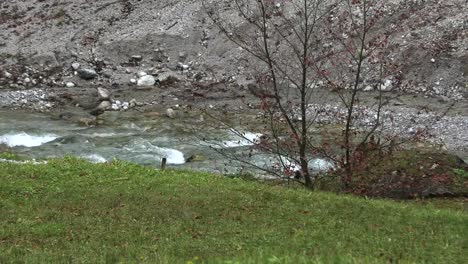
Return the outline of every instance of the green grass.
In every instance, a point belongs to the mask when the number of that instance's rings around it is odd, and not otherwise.
[[[0,159],[10,160],[15,161],[20,161],[25,159],[20,156],[19,155],[8,152],[0,152]]]
[[[230,179],[214,175],[182,171],[159,171],[132,164],[116,161],[110,164],[93,164],[73,158],[51,161],[46,165],[24,165],[0,163],[0,263],[55,263],[59,262],[86,263],[203,263],[384,263],[400,261],[400,263],[464,263],[468,257],[468,216],[466,212],[423,205],[366,199],[304,190],[292,190],[239,179]]]

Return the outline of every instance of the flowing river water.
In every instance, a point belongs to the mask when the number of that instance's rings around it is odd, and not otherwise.
[[[229,160],[212,149],[212,147],[222,147],[234,152],[243,150],[257,140],[260,134],[245,131],[245,138],[241,138],[228,129],[210,129],[194,118],[178,119],[169,119],[164,117],[152,118],[146,118],[138,114],[129,114],[118,112],[109,112],[103,124],[96,127],[82,127],[75,123],[62,120],[46,114],[11,111],[0,111],[0,144],[7,145],[12,152],[21,156],[31,159],[40,159],[58,157],[69,155],[83,158],[93,162],[105,162],[114,159],[119,159],[156,167],[160,166],[162,158],[166,158],[168,167],[182,169],[190,169],[222,173],[235,172],[237,166],[228,165]],[[261,166],[272,162],[267,157],[257,156],[253,162]],[[203,130],[203,139],[197,136]],[[186,161],[190,158],[191,162]]]
[[[168,167],[182,169],[190,169],[213,172],[230,173],[237,171],[240,165],[212,150],[221,148],[231,153],[242,153],[256,141],[260,139],[261,134],[256,133],[255,126],[247,127],[242,120],[253,119],[254,125],[256,117],[243,116],[238,118],[239,130],[243,132],[243,139],[228,129],[217,126],[209,126],[201,116],[183,116],[172,119],[157,114],[150,116],[135,111],[121,112],[115,111],[107,112],[100,117],[102,124],[95,127],[83,127],[74,122],[60,119],[54,115],[16,111],[0,110],[0,145],[7,145],[11,152],[30,159],[42,159],[69,155],[83,158],[93,162],[104,162],[116,159],[124,160],[148,166],[159,167],[162,159],[166,157]],[[431,125],[437,138],[449,145],[449,149],[468,163],[468,141],[467,133],[468,129],[467,104],[458,104],[453,109],[453,113]],[[278,162],[278,158],[264,155],[254,155],[249,162],[261,167],[266,167]],[[312,159],[309,165],[309,169],[320,171],[332,167],[330,163],[321,159]],[[397,112],[396,116],[406,123],[413,118]],[[415,115],[422,120],[431,120],[436,117],[430,114],[422,115]],[[426,101],[419,103],[413,99],[407,105],[427,105]],[[430,104],[433,108],[439,105],[436,101]],[[292,169],[299,169],[295,165],[291,164]],[[283,164],[290,161],[280,160]]]

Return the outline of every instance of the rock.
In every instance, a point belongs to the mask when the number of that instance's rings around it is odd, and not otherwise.
[[[116,111],[120,110],[120,105],[118,105],[115,103],[114,102],[111,106],[112,110]]]
[[[5,71],[4,74],[5,78],[10,79],[14,76],[13,75],[7,71]]]
[[[172,108],[168,108],[166,111],[166,116],[170,118],[174,118],[176,117],[176,113]]]
[[[138,103],[136,99],[132,98],[134,99],[131,99],[129,103],[129,107],[132,108],[136,106],[137,106]]]
[[[137,82],[137,80],[133,78],[131,79],[130,80],[131,85],[132,84],[136,84]]]
[[[110,101],[103,101],[95,108],[98,109],[106,110],[110,108],[111,108],[111,104]]]
[[[131,57],[131,61],[137,62],[142,61],[143,57],[140,55],[134,55],[132,56]]]
[[[158,74],[157,79],[158,82],[161,83],[168,81],[171,79],[175,81],[177,81],[179,80],[179,76],[175,73],[171,72],[163,72]]]
[[[81,117],[83,118],[79,118],[78,123],[81,125],[89,127],[91,126],[95,126],[96,124],[96,119],[94,118]]]
[[[25,78],[24,81],[26,83],[30,83],[31,81],[31,79],[29,78]]]
[[[72,88],[76,86],[75,85],[73,82],[66,82],[65,86],[68,88]]]
[[[98,95],[100,98],[100,99],[104,100],[108,100],[110,97],[110,93],[107,89],[100,87],[97,88]]]
[[[112,71],[110,70],[104,70],[102,73],[105,78],[111,78],[112,76]]]
[[[110,101],[102,101],[97,107],[89,112],[90,114],[94,116],[98,116],[102,114],[107,110],[111,108],[111,104]]]
[[[182,63],[178,63],[177,68],[183,71],[185,71],[189,69],[189,65],[184,64]]]
[[[392,80],[390,79],[386,79],[388,80],[385,80],[383,84],[380,85],[380,89],[383,91],[388,91],[392,90],[393,86],[392,84]]]
[[[187,164],[189,162],[204,161],[206,159],[205,156],[204,156],[200,154],[194,154],[190,156],[186,159]]]
[[[83,79],[88,80],[90,80],[96,78],[98,76],[96,71],[92,69],[81,69],[77,71],[79,76]]]
[[[142,71],[138,72],[137,75],[138,77],[142,77],[148,75],[146,72]]]
[[[71,64],[72,69],[76,71],[77,70],[79,69],[81,65],[77,62],[75,62]]]
[[[155,84],[156,80],[153,76],[150,75],[146,75],[139,78],[137,82],[137,86],[153,86]]]
[[[124,110],[128,110],[129,108],[129,103],[127,102],[123,102],[122,105],[122,109]]]

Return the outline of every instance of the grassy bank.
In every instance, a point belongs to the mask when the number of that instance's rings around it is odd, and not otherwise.
[[[35,263],[42,262],[133,263],[185,263],[189,262],[228,263],[306,263],[314,262],[359,263],[401,262],[462,263],[468,258],[468,213],[449,209],[438,209],[433,206],[372,200],[303,190],[290,190],[237,179],[230,179],[208,174],[188,172],[160,171],[122,162],[107,164],[92,164],[76,159],[52,160],[46,165],[25,165],[0,163],[0,263],[19,262]]]

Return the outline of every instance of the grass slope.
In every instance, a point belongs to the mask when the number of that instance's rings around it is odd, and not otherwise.
[[[373,200],[302,190],[292,190],[236,179],[230,179],[208,174],[178,171],[159,171],[119,161],[108,164],[94,164],[71,158],[50,161],[47,165],[0,164],[0,263],[20,262],[35,263],[40,262],[133,263],[199,263],[362,263],[401,262],[462,263],[467,260],[468,214],[462,211],[442,210],[429,206]]]

